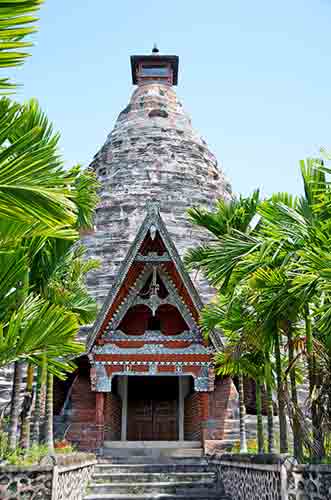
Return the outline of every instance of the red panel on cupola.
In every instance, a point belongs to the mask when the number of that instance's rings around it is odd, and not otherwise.
[[[177,85],[178,81],[178,72],[179,58],[175,55],[164,55],[160,54],[158,49],[155,45],[151,55],[137,55],[131,56],[131,61],[132,81],[134,85],[142,85],[150,83],[159,83],[171,86],[173,85]]]

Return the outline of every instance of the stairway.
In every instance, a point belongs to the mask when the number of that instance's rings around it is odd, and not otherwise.
[[[162,499],[173,500],[177,499],[210,500],[230,500],[224,493],[223,486],[217,480],[217,475],[212,465],[208,465],[207,460],[203,458],[185,457],[180,458],[166,457],[160,457],[157,462],[152,458],[134,456],[126,459],[126,463],[123,463],[123,457],[104,460],[96,466],[84,500],[135,500]]]

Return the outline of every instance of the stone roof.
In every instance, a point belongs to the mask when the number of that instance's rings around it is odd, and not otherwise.
[[[102,305],[109,291],[113,286],[120,267],[144,219],[146,200],[157,199],[160,204],[160,213],[181,258],[189,248],[208,241],[209,235],[202,229],[191,225],[186,214],[188,208],[194,206],[202,206],[212,210],[218,198],[230,199],[232,195],[230,186],[212,153],[205,142],[192,126],[190,117],[185,111],[173,88],[159,83],[152,83],[136,88],[128,105],[120,114],[113,130],[91,164],[100,183],[100,200],[95,217],[95,231],[82,237],[82,241],[87,248],[89,256],[99,258],[101,262],[101,268],[90,273],[87,283],[91,294]],[[190,274],[203,302],[208,302],[214,293],[200,274]]]

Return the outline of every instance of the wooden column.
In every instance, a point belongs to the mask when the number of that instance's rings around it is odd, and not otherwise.
[[[127,422],[128,402],[128,375],[121,377],[122,381],[122,404],[121,425],[121,440],[126,442],[127,438]]]
[[[103,425],[104,423],[104,417],[105,397],[105,393],[101,392],[97,392],[96,395],[96,424],[99,425]]]
[[[208,424],[209,414],[209,393],[207,392],[201,392],[200,395],[200,408],[201,428],[201,432],[202,444],[204,444],[204,442],[209,436]]]
[[[105,399],[105,393],[101,392],[96,392],[96,412],[95,416],[96,428],[96,433],[95,440],[96,438],[96,443],[95,445],[96,449],[102,448],[104,440],[104,423],[105,419],[104,417]]]
[[[179,383],[178,392],[178,400],[179,398],[178,405],[178,437],[179,441],[184,441],[184,381],[185,383],[184,377],[180,376],[179,378],[178,376],[178,385]]]

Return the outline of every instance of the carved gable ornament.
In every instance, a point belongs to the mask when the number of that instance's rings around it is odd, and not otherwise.
[[[212,367],[214,348],[208,345],[201,335],[198,320],[202,302],[179,256],[159,213],[159,206],[157,202],[149,202],[147,206],[147,214],[127,255],[119,271],[116,281],[105,302],[87,342],[88,354],[92,365],[91,374],[92,386],[95,391],[111,392],[111,380],[116,375],[192,375],[194,379],[195,391],[208,391],[213,390],[214,371]]]

